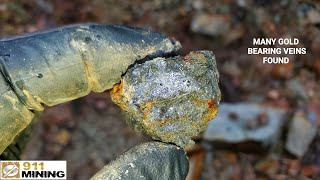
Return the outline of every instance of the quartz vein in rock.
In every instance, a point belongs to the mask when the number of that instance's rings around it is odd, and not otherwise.
[[[111,91],[112,100],[122,108],[126,112],[129,124],[136,129],[144,131],[155,139],[165,142],[171,142],[183,147],[190,145],[194,142],[190,138],[205,130],[210,120],[216,116],[220,99],[220,91],[218,85],[218,71],[213,53],[209,51],[199,51],[193,52],[184,57],[179,56],[167,58],[159,57],[141,64],[137,64],[128,70],[119,84],[114,87]]]

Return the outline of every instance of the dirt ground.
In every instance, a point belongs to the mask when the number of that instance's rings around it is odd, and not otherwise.
[[[317,132],[308,146],[308,151],[302,156],[296,156],[286,151],[283,147],[289,127],[285,126],[278,145],[268,148],[258,143],[249,141],[233,144],[222,142],[211,142],[204,139],[202,135],[195,137],[196,145],[188,150],[191,166],[190,179],[320,179],[320,82],[320,5],[319,1],[305,0],[296,1],[288,0],[219,0],[215,1],[207,0],[152,0],[148,1],[104,0],[78,0],[70,1],[58,0],[54,1],[44,0],[0,0],[0,36],[5,37],[75,23],[94,22],[110,24],[122,24],[147,28],[154,31],[163,32],[181,42],[182,46],[181,54],[186,54],[191,51],[204,49],[213,51],[216,57],[220,74],[220,86],[222,93],[222,102],[226,103],[249,102],[285,109],[291,118],[297,112],[303,112],[307,118],[317,127]],[[68,179],[88,179],[106,164],[126,150],[142,142],[150,141],[152,139],[145,134],[135,132],[125,124],[120,108],[113,104],[108,92],[97,94],[93,93],[86,97],[64,104],[48,108],[41,114],[41,119],[36,124],[31,138],[22,156],[23,159],[59,159],[68,161]],[[299,46],[307,48],[307,55],[291,55],[289,64],[268,65],[262,64],[261,56],[247,55],[247,48],[252,46],[253,37],[266,37],[270,38],[289,37],[295,37],[300,39]]]

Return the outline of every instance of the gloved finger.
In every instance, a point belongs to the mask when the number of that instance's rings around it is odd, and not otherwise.
[[[30,122],[33,116],[32,110],[43,110],[44,105],[51,106],[78,98],[86,95],[91,91],[100,92],[112,88],[114,84],[119,82],[122,74],[127,70],[127,68],[137,60],[142,59],[147,56],[153,56],[169,54],[180,49],[180,44],[171,40],[163,34],[151,32],[140,28],[131,28],[122,26],[108,25],[87,24],[66,27],[46,32],[36,33],[24,36],[1,40],[0,46],[0,131],[2,135],[0,138],[0,153],[11,143],[15,136],[25,128]]]
[[[113,87],[113,85],[119,82],[122,74],[126,71],[128,67],[136,61],[150,55],[168,54],[173,52],[180,48],[180,44],[171,40],[163,34],[151,32],[140,28],[134,28],[112,25],[82,25],[62,28],[48,32],[38,33],[31,35],[0,41],[1,68],[3,73],[19,98],[30,110],[43,110],[43,104],[50,106],[75,99],[86,95],[91,91],[100,92]]]
[[[158,142],[149,142],[137,146],[131,149],[107,165],[91,178],[91,180],[121,179],[125,179],[136,180],[134,179],[143,180],[145,179],[150,180],[161,180],[165,179],[176,180],[184,180],[188,173],[189,167],[189,163],[184,150],[174,145]]]

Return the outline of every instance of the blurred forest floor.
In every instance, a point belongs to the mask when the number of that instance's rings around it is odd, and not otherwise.
[[[216,0],[152,0],[148,1],[104,0],[76,0],[72,1],[58,0],[0,0],[0,36],[5,37],[74,23],[93,22],[111,24],[123,24],[143,27],[159,32],[163,32],[180,41],[183,47],[181,54],[186,54],[190,51],[208,49],[215,53],[220,74],[220,85],[222,92],[222,102],[235,104],[241,102],[245,102],[282,109],[289,115],[282,128],[276,143],[266,146],[264,142],[256,142],[249,139],[239,143],[231,143],[222,140],[218,142],[207,140],[201,135],[195,138],[197,144],[188,150],[191,165],[188,179],[320,179],[320,66],[320,2],[309,0]],[[108,92],[98,94],[93,93],[86,97],[64,104],[49,108],[45,110],[22,157],[24,159],[59,159],[68,161],[68,179],[88,179],[106,164],[126,150],[142,142],[151,140],[146,134],[134,132],[126,125],[119,108],[111,102]],[[299,47],[307,47],[307,55],[291,55],[289,64],[277,65],[262,64],[261,56],[247,55],[247,48],[252,46],[253,37],[279,38],[283,37],[300,39]],[[301,154],[290,153],[285,146],[292,123],[298,115],[307,126],[297,126],[297,140],[305,140],[304,145],[307,151]],[[259,117],[256,124],[249,128],[258,128],[269,124]],[[312,131],[312,127],[316,127],[314,134],[303,133]]]

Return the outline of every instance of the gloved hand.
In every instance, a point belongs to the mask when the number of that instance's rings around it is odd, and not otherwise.
[[[178,180],[185,179],[188,173],[189,165],[188,161],[185,154],[184,150],[176,146],[160,142],[148,142],[135,147],[131,149],[119,157],[114,161],[107,165],[94,176],[90,180],[115,179],[125,179],[154,180],[170,180]]]
[[[155,33],[142,29],[111,25],[84,24],[66,27],[45,32],[36,33],[18,37],[0,40],[0,133],[0,154],[13,141],[14,137],[27,127],[34,115],[33,111],[40,111],[44,109],[44,105],[51,106],[78,98],[87,95],[90,91],[101,92],[111,88],[120,81],[122,75],[135,61],[143,59],[148,56],[163,56],[173,53],[181,47],[179,43],[167,38],[164,34]],[[129,173],[138,179],[140,175],[150,179],[168,179],[165,177],[172,177],[178,179],[185,178],[188,167],[184,151],[175,146],[162,143],[149,143],[135,148],[119,158],[110,166],[100,172],[95,178],[105,177],[101,175],[111,171],[125,179],[126,175],[120,175],[127,172],[124,168],[129,168],[129,166],[118,165],[129,162],[139,162],[135,165],[137,170],[127,169]],[[154,168],[160,167],[158,171]]]

